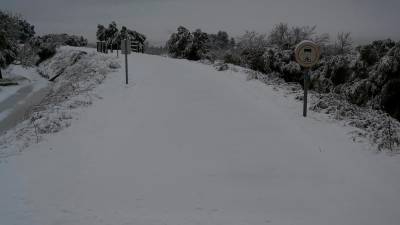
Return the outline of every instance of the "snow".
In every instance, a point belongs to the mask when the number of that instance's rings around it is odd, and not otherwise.
[[[73,115],[77,113],[81,107],[91,105],[93,101],[101,97],[92,92],[93,89],[103,82],[107,73],[113,70],[120,65],[110,56],[96,54],[92,49],[80,48],[61,47],[57,50],[57,54],[50,59],[42,63],[36,70],[45,77],[54,77],[55,74],[60,76],[46,89],[46,92],[37,97],[38,101],[30,107],[23,107],[17,114],[15,110],[9,115],[13,120],[18,113],[21,117],[29,118],[12,129],[8,129],[6,133],[0,137],[0,157],[5,157],[18,154],[34,142],[38,142],[42,140],[46,134],[57,132],[65,128],[70,126]],[[7,118],[4,123],[0,123],[0,132],[5,125],[11,119]],[[13,107],[14,101],[7,101]]]
[[[19,107],[27,102],[34,102],[35,94],[47,87],[50,83],[48,81],[39,75],[34,67],[23,67],[19,65],[10,65],[5,72],[4,77],[8,79],[13,80],[19,84],[15,86],[6,86],[0,87],[0,126],[5,124],[1,123],[6,120],[14,120],[14,118],[9,118],[10,115],[14,115],[18,114],[20,110]],[[11,121],[5,121],[9,123]],[[0,131],[2,131],[1,127]]]
[[[6,71],[2,71],[6,74],[4,74],[4,78],[9,78],[14,80],[18,82],[20,84],[16,86],[10,86],[0,87],[0,103],[16,93],[19,90],[24,87],[28,85],[33,84],[34,89],[32,91],[34,92],[45,87],[47,85],[47,81],[39,75],[36,71],[34,67],[29,68],[25,68],[19,65],[11,65]]]
[[[5,110],[1,112],[0,113],[0,121],[5,119],[10,114],[12,110],[10,109],[6,109],[8,110]]]
[[[71,225],[75,224],[96,225],[118,224],[189,225],[207,224],[218,225],[232,224],[255,225],[263,224],[286,225],[336,225],[340,224],[363,225],[395,225],[399,224],[400,181],[398,177],[400,166],[398,158],[367,151],[365,144],[351,142],[348,134],[354,130],[328,121],[320,113],[310,112],[310,117],[303,119],[301,103],[256,80],[247,81],[247,75],[241,72],[227,71],[217,72],[212,67],[187,61],[133,53],[129,57],[130,75],[130,85],[124,85],[124,70],[115,71],[108,74],[105,82],[93,91],[102,97],[91,106],[79,112],[68,128],[54,134],[49,134],[43,142],[31,145],[22,155],[2,159],[0,165],[0,216],[2,225]]]

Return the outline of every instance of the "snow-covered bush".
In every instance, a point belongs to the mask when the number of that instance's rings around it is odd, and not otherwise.
[[[200,30],[201,29],[198,29],[192,33],[192,38],[189,44],[187,45],[185,53],[185,58],[189,59],[190,60],[199,60],[205,57],[208,52],[208,46],[206,45],[208,40],[208,35]]]
[[[391,80],[384,85],[382,89],[381,96],[381,104],[382,108],[392,116],[396,118],[400,119],[400,91],[400,79],[393,79],[395,80]]]
[[[281,67],[281,72],[285,80],[291,82],[299,82],[301,79],[302,81],[303,73],[301,67],[297,62],[291,61],[289,63],[285,64]]]
[[[39,59],[36,63],[36,65],[37,65],[46,60],[50,58],[55,55],[56,51],[56,46],[52,44],[41,45],[37,53],[39,57]]]
[[[121,30],[119,30],[116,22],[112,21],[107,28],[103,25],[98,24],[97,28],[96,35],[98,41],[105,41],[106,43],[107,48],[112,49],[120,49],[120,45],[121,41],[127,38],[131,40],[132,41],[137,41],[139,44],[139,52],[144,52],[145,48],[146,37],[145,35],[133,30],[129,29],[125,26],[121,26]]]
[[[208,38],[207,45],[210,49],[214,50],[215,49],[219,49],[221,50],[228,49],[234,46],[235,44],[235,40],[231,38],[230,40],[228,33],[225,31],[218,31],[217,34],[208,34]]]
[[[16,57],[17,53],[17,47],[14,42],[13,42],[9,39],[7,37],[5,33],[0,31],[0,69],[5,67],[13,62]]]
[[[385,40],[383,40],[375,41],[370,44],[362,46],[357,47],[357,50],[360,54],[360,59],[365,62],[367,63],[367,65],[371,66],[378,62],[389,50],[395,46],[395,42],[389,39]]]
[[[214,35],[212,41],[209,40],[210,35],[198,29],[191,33],[189,30],[182,26],[177,28],[177,33],[173,33],[168,41],[166,45],[169,55],[174,58],[184,58],[190,60],[197,60],[206,59],[212,61],[222,57],[222,52],[219,52],[220,48],[216,46],[216,42],[220,46],[225,46],[224,42],[220,42],[217,36]],[[210,51],[210,48],[214,48],[214,51]],[[219,35],[225,36],[221,34]],[[229,45],[229,39],[228,42]]]
[[[302,69],[298,63],[294,61],[294,50],[281,50],[278,48],[274,47],[272,48],[267,48],[263,56],[264,64],[264,71],[262,72],[270,73],[274,72],[279,74],[285,81],[290,82],[300,82],[303,75]]]
[[[51,57],[56,53],[56,47],[57,47],[56,43],[50,42],[40,37],[34,37],[29,40],[22,48],[19,52],[19,57],[18,57],[21,61],[21,63],[27,66],[38,65],[42,62]]]
[[[241,53],[241,64],[253,70],[264,72],[265,66],[263,56],[265,52],[265,49],[261,48],[248,47],[248,48],[243,49],[243,51]]]
[[[41,42],[50,43],[51,43],[58,46],[62,46],[62,45],[79,47],[83,46],[87,46],[88,42],[83,36],[70,35],[66,34],[48,34],[37,38],[41,39]]]
[[[0,31],[2,31],[11,42],[15,42],[15,44],[23,43],[29,39],[34,36],[35,32],[34,30],[34,26],[30,24],[24,19],[18,15],[14,15],[0,10]]]
[[[168,52],[171,57],[178,58],[185,58],[186,54],[187,47],[189,46],[191,42],[193,37],[189,30],[182,26],[181,26],[177,28],[177,33],[173,33],[167,43],[166,47],[168,48]]]
[[[0,79],[2,79],[1,69],[7,66],[13,62],[17,58],[18,52],[18,45],[24,42],[35,34],[33,26],[29,24],[29,23],[19,16],[10,14],[11,13],[6,13],[0,10]]]
[[[224,53],[226,54],[223,55],[223,59],[225,63],[233,64],[236,65],[240,65],[241,59],[239,53],[236,51],[231,50]]]
[[[229,52],[232,56],[232,50],[233,52],[235,45],[236,47],[236,42],[234,38],[230,38],[227,32],[225,31],[219,31],[215,34],[207,34],[208,36],[207,46],[208,50],[208,54],[216,60],[224,60],[226,55],[227,56]],[[238,64],[240,63],[238,60]],[[228,60],[229,62],[229,57]]]
[[[328,58],[325,62],[323,73],[325,77],[329,78],[335,86],[345,83],[350,77],[352,73],[350,66],[350,62],[351,60],[348,55],[338,55]]]

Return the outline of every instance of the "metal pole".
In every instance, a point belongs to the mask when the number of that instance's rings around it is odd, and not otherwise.
[[[125,41],[125,60],[126,76],[126,84],[128,84],[128,42],[126,38]]]
[[[306,69],[304,77],[304,94],[303,101],[304,99],[303,104],[303,116],[306,117],[307,117],[307,107],[308,93],[309,77],[310,76],[309,73],[309,69]]]

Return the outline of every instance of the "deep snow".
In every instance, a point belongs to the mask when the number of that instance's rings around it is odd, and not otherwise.
[[[100,85],[95,92],[103,98],[80,113],[78,120],[72,122],[71,127],[55,134],[49,135],[45,141],[31,146],[22,155],[0,160],[0,225],[69,225],[78,224],[93,225],[122,224],[183,225],[224,224],[255,225],[263,224],[286,225],[399,225],[400,180],[398,174],[400,167],[398,158],[366,151],[364,144],[354,143],[349,139],[350,128],[326,121],[320,114],[311,112],[309,119],[301,116],[302,104],[287,97],[258,81],[246,81],[246,75],[232,71],[218,72],[211,67],[197,63],[146,55],[134,54],[129,57],[130,69],[130,85],[124,85],[124,71],[111,73],[104,84]]]

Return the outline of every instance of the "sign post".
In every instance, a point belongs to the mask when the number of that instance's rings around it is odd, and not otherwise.
[[[126,77],[125,75],[126,84],[128,84],[128,54],[132,53],[131,52],[131,48],[130,41],[131,40],[125,39],[121,41],[121,54],[124,54],[125,56],[125,63]]]
[[[307,117],[308,98],[309,79],[310,75],[310,70],[308,69],[306,69],[304,76],[304,95],[303,100],[304,98],[303,105],[303,116],[306,117]]]
[[[128,42],[126,38],[125,41],[125,60],[126,76],[126,84],[128,84]]]
[[[318,63],[318,62],[320,58],[320,51],[319,46],[315,43],[311,41],[301,41],[296,47],[295,52],[296,60],[302,67],[306,68],[304,75],[304,88],[303,109],[303,117],[307,117],[308,92],[310,77],[310,68]]]

